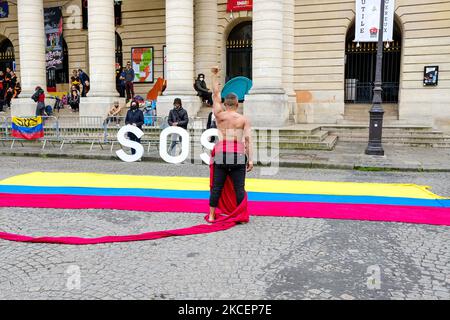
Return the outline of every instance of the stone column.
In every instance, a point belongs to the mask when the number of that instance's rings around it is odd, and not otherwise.
[[[182,98],[183,106],[187,111],[190,116],[196,116],[201,106],[201,99],[197,97],[193,87],[194,81],[194,17],[193,0],[166,0],[166,36],[167,58],[167,88],[163,96],[158,97],[157,110],[158,116],[165,117],[173,107],[173,102],[174,98]]]
[[[43,0],[18,0],[17,4],[20,57],[20,78],[22,91],[19,99],[14,99],[12,106],[12,116],[34,116],[36,112],[36,103],[30,99],[35,90],[36,86],[41,86],[45,91],[46,85],[46,69],[45,40]]]
[[[90,91],[87,98],[81,98],[80,112],[80,116],[91,116],[106,117],[110,107],[115,100],[119,100],[115,80],[115,32],[114,9],[114,2],[111,0],[95,0],[88,3],[89,8],[88,13],[89,63]]]
[[[254,0],[253,17],[253,87],[246,99],[244,106],[244,114],[249,117],[254,127],[281,127],[288,124],[289,116],[289,110],[286,93],[283,87],[283,46],[284,42],[283,35],[284,26],[283,17],[283,12],[284,6],[283,1],[263,0]]]
[[[210,84],[210,71],[212,66],[217,65],[218,61],[218,44],[217,40],[218,36],[218,9],[217,0],[196,0],[195,3],[195,76],[201,73],[205,74],[206,80],[205,78],[206,83]]]
[[[297,118],[296,101],[296,94],[294,88],[294,75],[295,71],[294,64],[294,46],[295,38],[294,34],[295,22],[295,0],[283,0],[283,6],[284,15],[283,19],[284,23],[283,34],[283,44],[284,48],[283,55],[283,86],[285,90],[288,97],[288,103],[290,115],[293,118]]]

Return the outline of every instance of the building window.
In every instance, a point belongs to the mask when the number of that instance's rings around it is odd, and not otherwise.
[[[122,0],[114,0],[114,13],[115,25],[118,26],[122,25]],[[81,0],[82,2],[82,13],[83,29],[86,30],[88,29],[88,0]]]
[[[345,99],[346,103],[356,103],[365,104],[372,103],[376,66],[377,43],[360,43],[358,44],[353,41],[355,37],[355,27],[354,23],[347,33],[346,44],[345,69]],[[383,92],[383,102],[395,104],[398,103],[399,95],[400,73],[402,36],[400,26],[395,22],[393,42],[385,45],[383,52],[383,66],[382,70]]]
[[[81,0],[82,4],[82,21],[83,29],[86,30],[88,29],[88,0]]]
[[[115,21],[115,25],[118,26],[122,25],[122,1],[120,0],[115,0],[114,3],[114,9]]]
[[[252,21],[247,21],[239,24],[231,31],[228,37],[226,46],[227,48],[227,66],[226,81],[238,76],[243,76],[252,79]]]
[[[115,36],[115,59],[116,65],[120,65],[120,67],[123,67],[123,53],[122,44],[122,40],[119,34],[116,31]]]
[[[0,41],[0,70],[1,70],[5,71],[8,66],[12,71],[15,58],[14,47],[10,40],[6,38],[4,38],[4,39]]]

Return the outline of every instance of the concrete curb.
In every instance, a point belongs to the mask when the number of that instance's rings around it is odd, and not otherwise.
[[[287,168],[322,169],[337,170],[351,170],[371,172],[450,172],[450,166],[447,168],[434,168],[430,166],[426,168],[397,165],[382,166],[358,164],[346,163],[334,164],[336,163],[327,163],[323,161],[318,162],[310,161],[285,161],[281,160],[278,167]],[[84,160],[114,160],[119,161],[117,157],[113,154],[79,154],[57,153],[27,152],[13,151],[9,152],[5,151],[0,151],[0,156],[27,157],[50,158],[81,159]],[[160,157],[152,156],[145,156],[141,159],[147,162],[164,163]],[[258,166],[264,166],[268,167],[269,166],[258,162]]]

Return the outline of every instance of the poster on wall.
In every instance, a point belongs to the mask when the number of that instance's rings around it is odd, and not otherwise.
[[[135,83],[154,83],[154,47],[133,47],[131,52],[132,60],[132,67],[135,73]]]
[[[63,69],[63,22],[62,11],[60,7],[53,7],[51,8],[45,8],[44,11],[45,35],[46,37],[46,62],[47,70],[51,69],[58,70]]]
[[[167,67],[167,47],[165,44],[163,47],[163,77],[165,80],[168,74]]]
[[[9,5],[7,1],[2,1],[0,0],[0,18],[8,18],[9,14]]]
[[[227,12],[247,11],[251,11],[253,7],[253,0],[228,0],[227,5]]]
[[[424,86],[436,86],[438,85],[439,75],[439,67],[437,66],[426,66],[424,69]]]
[[[381,0],[356,0],[356,11],[355,34],[355,42],[378,42],[380,19]],[[395,8],[395,0],[385,0],[384,24],[383,29],[384,34],[383,38],[385,42],[389,42],[393,41],[394,18]]]

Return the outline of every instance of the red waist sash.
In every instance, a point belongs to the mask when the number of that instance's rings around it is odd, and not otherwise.
[[[245,147],[243,143],[242,142],[234,141],[224,140],[217,143],[213,151],[214,154],[223,153],[245,153]]]

